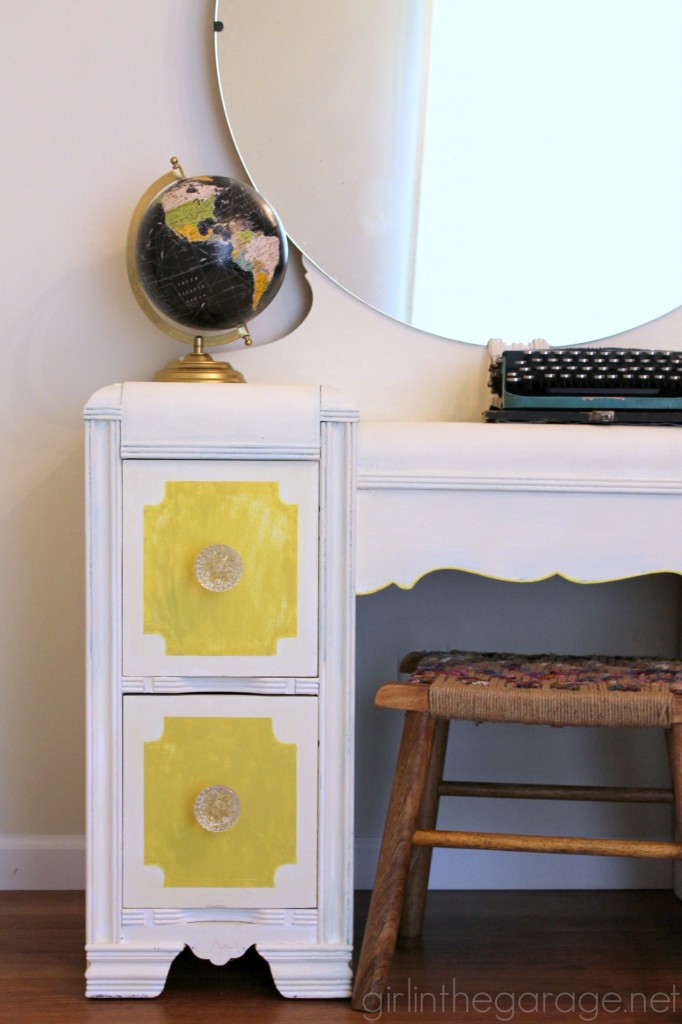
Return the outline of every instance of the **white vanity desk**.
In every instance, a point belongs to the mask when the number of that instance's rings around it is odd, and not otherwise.
[[[88,404],[88,996],[150,997],[161,992],[171,962],[184,946],[219,964],[256,944],[283,995],[333,999],[350,994],[353,808],[354,596],[395,584],[407,588],[431,570],[448,568],[521,582],[558,574],[585,583],[665,571],[681,573],[682,433],[674,429],[363,421],[339,392],[308,385],[217,389],[194,385],[132,384],[102,389]],[[237,558],[235,588],[199,585],[198,563],[217,548]],[[218,804],[208,816],[196,804],[218,793],[232,802],[229,816]]]
[[[427,572],[445,567],[512,581],[533,581],[557,574],[578,582],[598,582],[660,572],[682,572],[682,432],[672,428],[521,424],[433,423],[361,422],[359,428],[357,487],[357,592],[370,593],[392,583],[408,588]]]

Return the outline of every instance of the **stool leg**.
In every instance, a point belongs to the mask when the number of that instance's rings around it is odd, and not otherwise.
[[[422,934],[427,891],[433,851],[433,847],[419,847],[413,849],[399,931],[400,936],[413,938]],[[436,825],[440,799],[439,788],[443,775],[450,723],[449,719],[438,719],[436,723],[431,754],[421,807],[417,818],[416,829],[432,830]]]
[[[666,735],[674,801],[675,827],[675,839],[679,843],[682,830],[682,724],[675,723],[666,731]],[[679,858],[674,864],[674,890],[678,899],[682,899],[682,864]]]
[[[666,735],[674,801],[675,816],[678,835],[682,829],[682,724],[676,723],[666,730]]]
[[[376,1011],[387,983],[397,935],[412,849],[411,842],[426,780],[436,720],[423,712],[407,711],[405,715],[402,737],[379,857],[374,887],[353,989],[352,1004],[354,1009],[366,1012]]]

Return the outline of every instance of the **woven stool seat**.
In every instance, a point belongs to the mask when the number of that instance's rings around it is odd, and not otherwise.
[[[403,670],[411,671],[411,683],[429,683],[429,711],[436,717],[479,721],[548,724],[556,726],[631,726],[668,728],[672,721],[673,697],[682,695],[682,661],[616,657],[588,657],[451,651],[409,654],[403,661]]]
[[[375,704],[404,712],[403,730],[364,938],[355,978],[352,1005],[356,1010],[366,1009],[368,997],[379,998],[386,987],[397,934],[413,937],[421,932],[433,848],[494,850],[682,860],[682,842],[674,836],[660,840],[552,835],[530,835],[437,828],[437,819],[440,797],[479,797],[573,801],[614,801],[672,804],[678,832],[682,821],[682,661],[643,658],[567,656],[441,651],[409,653],[401,662],[401,672],[410,675],[409,682],[387,682],[378,689]],[[535,725],[608,727],[629,726],[662,728],[666,735],[671,772],[671,787],[593,786],[457,780],[445,780],[443,774],[449,727],[454,720]]]

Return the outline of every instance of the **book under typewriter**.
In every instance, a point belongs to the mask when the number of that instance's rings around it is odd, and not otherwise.
[[[489,385],[493,398],[491,408],[484,414],[487,420],[493,422],[551,422],[682,425],[682,351],[641,350],[612,348],[582,348],[505,351],[491,363]]]

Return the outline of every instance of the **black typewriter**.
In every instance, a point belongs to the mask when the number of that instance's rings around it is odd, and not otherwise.
[[[642,424],[682,424],[682,351],[668,351],[581,347],[575,348],[506,351],[491,363],[489,382],[494,401],[484,417],[490,422],[552,422]]]

